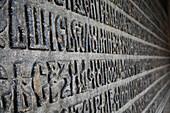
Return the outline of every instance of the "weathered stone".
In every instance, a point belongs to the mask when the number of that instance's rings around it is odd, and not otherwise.
[[[150,2],[142,0],[0,0],[0,112],[15,113],[21,112],[36,113],[104,113],[121,112],[128,113],[155,112],[158,106],[163,99],[170,85],[169,58],[170,53],[167,41],[167,29],[163,21],[166,17],[161,17],[161,11],[158,11],[159,14],[155,14],[156,9],[153,5],[159,4],[156,1]],[[151,7],[147,6],[151,3]]]

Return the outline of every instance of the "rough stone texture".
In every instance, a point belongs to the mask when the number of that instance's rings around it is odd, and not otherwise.
[[[163,111],[163,113],[169,113],[170,109],[170,97]]]
[[[23,112],[36,113],[107,113],[115,112],[124,113],[139,113],[144,112],[151,113],[156,112],[166,96],[170,85],[170,69],[169,58],[170,52],[168,44],[167,31],[167,24],[168,18],[157,0],[0,0],[0,113],[19,113]]]

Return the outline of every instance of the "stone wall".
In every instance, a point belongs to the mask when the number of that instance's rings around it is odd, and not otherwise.
[[[36,113],[107,113],[115,112],[122,113],[148,113],[157,112],[166,98],[170,95],[168,91],[170,87],[170,69],[169,58],[170,52],[168,44],[168,18],[157,0],[0,0],[0,113],[19,113],[23,112]]]

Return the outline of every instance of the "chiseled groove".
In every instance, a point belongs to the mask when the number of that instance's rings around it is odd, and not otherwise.
[[[167,73],[160,78],[158,79],[143,91],[142,91],[140,94],[136,95],[136,97],[131,100],[116,112],[121,113],[124,111],[128,108],[136,101],[142,96],[145,94],[153,87],[160,81],[164,78],[169,74],[170,74],[170,72]],[[159,93],[169,84],[169,80],[161,89],[158,93]]]
[[[163,15],[160,15],[161,13],[159,15],[160,17],[164,16],[165,18],[164,17],[165,21],[168,21],[168,15],[166,13],[159,0],[156,0],[156,3],[159,8],[160,9]],[[168,29],[168,24],[164,23],[165,24],[164,27],[165,25]],[[154,5],[154,4],[153,3],[153,5]],[[163,22],[164,22],[164,21],[163,20]]]
[[[157,20],[158,22],[159,20],[157,17],[149,7],[144,0],[142,0],[143,2],[147,7]],[[161,25],[165,28],[163,24],[161,22]]]
[[[72,52],[54,52],[56,51],[51,52],[47,51],[43,51],[43,54],[41,51],[25,50],[21,53],[18,53],[18,56],[22,56],[22,58],[24,53],[25,57],[23,58],[28,58],[28,57],[32,59],[38,59],[38,58],[42,59],[46,60],[44,59],[49,59],[48,57],[49,55],[52,56],[50,59],[53,60],[59,59],[57,60],[63,60],[63,55],[64,57],[65,55],[64,59],[70,60],[85,59],[94,59],[98,60],[103,59],[170,59],[170,57],[162,56],[156,56],[140,55],[130,55],[112,54],[96,53],[88,53]],[[10,52],[6,52],[6,50],[1,51],[4,54],[0,54],[0,56],[2,59],[0,59],[0,61],[4,61],[9,59],[3,59],[6,58],[5,56],[10,56],[12,58],[14,54],[15,56],[15,51],[11,50],[7,50],[8,51]],[[31,51],[32,54],[34,54],[34,56],[31,56],[29,52]],[[17,57],[16,60],[20,60],[20,57]]]
[[[136,74],[138,75],[132,76],[130,77],[120,81],[122,84],[127,83],[139,78],[144,76],[155,71],[162,69],[166,67],[170,66],[170,64],[169,64],[162,66],[152,69],[148,71],[146,71],[142,73]],[[169,71],[168,73],[170,73]],[[118,80],[118,82],[119,82],[119,81]]]
[[[157,21],[159,21],[159,19],[157,18],[157,16],[154,14],[154,12],[149,8],[148,4],[145,1],[142,2],[145,3],[149,10],[150,10],[150,12],[153,14],[154,17],[157,19]],[[162,26],[165,26],[166,25],[167,28],[167,25],[165,23],[161,23],[162,24]],[[165,16],[166,22],[168,18],[167,17],[166,15],[164,15]],[[160,7],[159,4],[157,4]],[[154,4],[152,4],[154,6]],[[159,15],[160,17],[161,15]],[[165,25],[163,25],[163,24],[165,24]],[[151,3],[152,3],[152,2]],[[163,19],[163,18],[162,19]],[[165,27],[164,28],[165,28]]]
[[[158,22],[160,22],[161,26],[162,24],[162,28],[163,26],[165,30],[168,26],[166,23],[162,22],[161,23],[160,21],[154,13],[150,8],[146,2],[144,0],[143,2],[148,8]],[[165,21],[168,21],[168,18],[166,14],[164,14],[165,18]],[[157,5],[160,7],[160,5],[158,3]],[[155,5],[153,4],[152,4],[153,6]],[[162,16],[160,15],[159,15],[160,17]],[[163,10],[165,9],[161,9]],[[158,2],[159,2],[159,1],[158,0]],[[152,3],[152,2],[151,1],[151,3]],[[164,12],[165,11],[163,11],[163,12]],[[162,19],[163,19],[163,18],[162,17]]]
[[[147,7],[149,10],[153,15],[158,22],[160,22],[160,23],[162,26],[162,28],[163,26],[165,30],[166,28],[164,26],[167,24],[163,25],[164,23],[161,22],[160,21],[157,17],[153,12],[145,1],[142,2],[147,6]],[[167,22],[167,17],[165,18],[166,20]],[[163,19],[163,18],[162,17],[162,19]],[[166,27],[167,27],[167,26],[166,25]]]
[[[159,95],[162,91],[162,88],[154,97],[152,100],[151,102],[150,100],[150,102],[146,108],[142,111],[142,113],[146,113],[146,112],[149,108]],[[160,106],[160,105],[164,104],[165,103],[162,103],[166,101],[164,99],[166,99],[167,97],[166,96],[169,96],[170,92],[170,89],[166,95],[165,98],[163,99],[161,103],[157,109],[158,111]],[[163,113],[161,112],[157,112],[158,113]],[[167,95],[167,94],[168,94],[169,95]],[[156,112],[155,112],[155,113],[156,113]]]
[[[160,38],[154,33],[140,23],[128,14],[117,6],[115,5],[111,2],[110,1],[108,2],[112,3],[112,5],[118,9],[119,9],[120,12],[127,17],[140,26],[144,29],[148,31],[149,33],[153,34],[156,38],[165,43],[168,44],[168,43]]]
[[[112,54],[108,54],[96,53],[89,53],[91,54],[87,53],[76,53],[72,54],[71,52],[70,56],[71,55],[73,55],[73,58],[75,58],[74,55],[76,56],[78,55],[79,58],[84,59],[88,58],[91,59],[170,59],[170,57],[166,57],[156,56],[150,56],[136,55],[122,55],[114,54],[116,55]],[[67,57],[67,54],[69,55],[70,54],[68,53],[67,53],[65,54]]]
[[[93,89],[90,90],[86,92],[74,95],[70,97],[58,100],[56,103],[53,103],[48,106],[50,110],[51,107],[51,109],[57,107],[55,106],[59,104],[57,103],[62,103],[69,102],[69,105],[74,105],[76,100],[77,103],[78,102],[83,102],[81,101],[85,100],[85,98],[82,99],[81,97],[85,97],[85,95],[87,100],[88,98],[89,99],[96,96],[98,94],[104,93],[105,92],[109,90],[109,89],[113,89],[115,87],[120,86],[124,84],[132,81],[136,79],[147,75],[148,74],[157,70],[163,69],[164,68],[170,66],[170,64],[162,66],[161,66],[157,68],[152,69],[148,71],[146,71],[144,72],[122,80],[109,84]],[[153,87],[158,81],[159,80],[160,80],[160,78],[154,82],[152,85]],[[141,93],[143,94],[145,90],[145,94],[148,89],[146,89],[142,92]],[[39,110],[44,109],[46,109],[41,107],[39,108],[37,109]],[[130,106],[125,107],[125,105],[122,109],[121,107],[121,111],[124,107],[127,108]],[[132,102],[130,101],[129,103],[128,101],[128,104]],[[151,85],[148,87],[151,88]],[[164,75],[164,76],[168,74],[168,73]],[[136,98],[135,100],[137,100]],[[135,101],[131,101],[133,102]]]
[[[82,18],[80,19],[87,21],[85,22],[89,22],[87,24],[95,25],[96,27],[104,29],[102,28],[106,28],[108,31],[113,32],[116,34],[118,34],[126,37],[130,39],[137,40],[135,41],[141,42],[148,45],[164,50],[170,52],[168,49],[164,48],[159,46],[146,41],[144,41],[144,40],[129,34],[125,32],[115,28],[102,23],[96,21],[92,19],[89,19],[88,17],[80,15],[80,14],[73,12],[69,10],[66,11],[69,13],[67,13],[69,17],[71,18],[69,19],[74,19],[74,17],[70,16],[69,15],[70,13],[74,13],[74,14],[78,19]],[[49,11],[53,11],[56,7],[56,9],[60,8],[58,9],[64,9],[65,11],[65,8],[60,6],[55,5],[51,5],[50,3],[45,4],[50,8],[46,9]],[[38,4],[43,7],[44,7],[44,4]]]
[[[163,17],[164,15],[167,22],[168,20],[168,16],[165,11],[159,0],[156,0],[157,3],[156,3],[161,10],[161,11],[163,15]],[[167,26],[166,22],[165,25]],[[161,16],[161,15],[160,14],[160,16]]]
[[[151,43],[143,40],[144,39],[140,39],[136,37],[126,33],[124,34],[122,34],[128,37],[129,39],[133,39],[133,40],[146,44],[157,48],[163,50],[170,52],[169,50],[159,46]]]
[[[155,26],[163,35],[167,37],[167,35],[154,23],[142,10],[131,0],[130,1],[142,14]]]
[[[165,96],[158,107],[155,113],[162,113],[163,110],[170,97],[170,89],[169,89]]]

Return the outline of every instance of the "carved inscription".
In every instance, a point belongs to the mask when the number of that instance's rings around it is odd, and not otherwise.
[[[16,80],[14,80],[15,84],[16,84],[14,88],[14,99],[17,104],[16,103],[14,107],[18,109],[17,110],[15,109],[16,111],[15,112],[19,111],[17,112],[27,111],[31,110],[34,104],[34,99],[35,101],[33,94],[33,92],[31,88],[31,83],[30,78],[27,77],[23,74],[25,74],[23,69],[22,62],[16,62],[14,65],[14,71],[15,75],[14,75],[16,78]]]
[[[0,48],[5,48],[6,44],[5,43],[4,37],[1,36],[1,32],[2,34],[5,30],[7,26],[7,20],[5,18],[5,14],[1,13],[2,12],[4,11],[4,5],[6,4],[7,0],[1,0],[0,2]]]
[[[65,51],[70,52],[82,52],[99,53],[120,54],[124,54],[135,55],[133,54],[142,55],[164,55],[168,56],[169,53],[159,49],[128,38],[124,36],[119,35],[99,27],[85,23],[81,21],[73,20],[69,19],[69,18],[59,14],[54,14],[53,12],[49,12],[41,8],[34,6],[29,5],[31,4],[26,3],[21,6],[24,11],[20,13],[20,9],[17,6],[15,0],[11,0],[10,18],[11,22],[10,27],[10,47],[15,48],[26,49],[28,46],[28,49],[39,50]],[[91,9],[87,8],[90,13],[84,15],[90,15],[92,14],[90,10],[93,9],[96,13],[100,11],[95,11],[96,7],[95,0],[90,1],[92,2],[84,2],[91,4]],[[113,16],[106,13],[101,16],[100,15],[101,21],[108,21],[105,23],[112,23],[108,18]],[[76,10],[75,12],[79,11],[83,13],[86,9],[78,9],[82,6],[76,6],[71,10]],[[101,2],[100,5],[104,5],[104,11],[110,6],[105,6],[105,2]],[[77,0],[72,4],[84,4],[81,0],[78,2]],[[63,5],[66,3],[59,1],[55,3],[59,5]],[[135,27],[134,32],[141,33],[144,31],[135,31],[139,29]],[[150,48],[154,53],[149,52],[147,48]],[[147,37],[151,37],[150,34],[146,34]],[[99,16],[92,15],[96,18],[99,18]],[[121,18],[126,19],[122,14]],[[122,20],[120,23],[124,22],[126,20]],[[141,47],[143,49],[138,49],[137,47]],[[161,46],[165,44],[157,44]],[[115,20],[121,20],[119,18]],[[151,43],[155,41],[151,41]],[[143,38],[144,36],[140,37]],[[132,30],[132,28],[129,29]],[[129,28],[124,28],[127,29]]]
[[[119,60],[92,60],[88,61],[82,60],[60,60],[43,62],[41,61],[36,61],[32,64],[32,68],[30,73],[25,74],[26,70],[23,68],[26,63],[19,61],[15,62],[13,66],[14,72],[14,79],[11,81],[14,83],[14,87],[10,86],[7,73],[4,67],[0,66],[0,82],[4,85],[5,89],[2,89],[1,98],[0,102],[2,111],[11,111],[18,112],[29,111],[34,110],[45,105],[59,102],[64,99],[81,94],[87,93],[98,88],[102,88],[129,77],[134,76],[146,71],[158,67],[156,66],[165,65],[167,61],[158,59],[140,60],[139,61],[133,60]],[[153,72],[148,74],[144,76],[119,86],[115,86],[107,91],[95,96],[90,98],[78,103],[71,106],[66,105],[67,109],[62,107],[57,110],[61,111],[80,112],[108,112],[117,111],[132,99],[148,87],[155,81],[167,72],[169,67]],[[143,64],[140,68],[139,64]],[[14,100],[12,103],[12,98]]]
[[[130,113],[140,113],[144,111],[148,113],[155,112],[163,99],[168,90],[170,83],[169,47],[167,43],[166,28],[160,20],[167,20],[161,13],[162,12],[155,1],[151,3],[150,1],[118,0],[28,0],[0,0],[0,113],[21,113],[25,112],[32,113],[111,113],[115,112]]]
[[[12,89],[10,85],[10,81],[9,83],[7,72],[5,68],[1,65],[0,66],[0,91],[1,89],[0,94],[0,112],[8,112],[12,110],[13,108],[13,104],[11,103],[13,98],[12,97]]]

